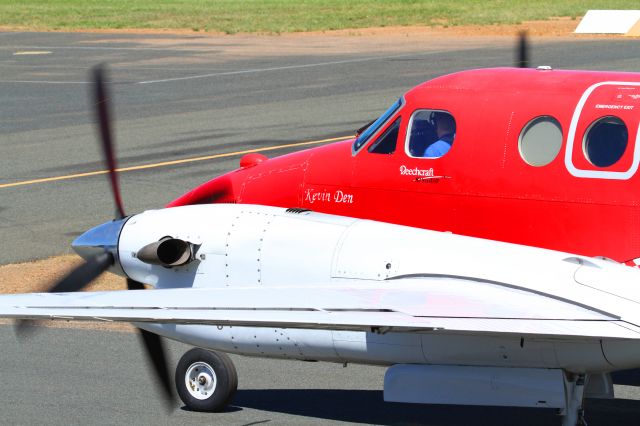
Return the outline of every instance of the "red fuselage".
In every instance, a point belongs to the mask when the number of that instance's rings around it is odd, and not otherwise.
[[[638,124],[640,120],[640,74],[504,68],[467,71],[444,76],[421,84],[404,95],[399,108],[383,121],[357,151],[353,141],[340,142],[263,161],[248,161],[250,165],[213,179],[172,202],[169,206],[211,202],[229,202],[305,208],[328,213],[382,221],[594,256],[602,255],[620,261],[640,258],[640,185],[637,170],[640,159]],[[432,111],[445,112],[455,119],[455,138],[448,153],[438,158],[426,158],[412,151],[410,145],[418,131],[417,118],[420,112],[425,116]],[[383,137],[385,149],[376,148]]]

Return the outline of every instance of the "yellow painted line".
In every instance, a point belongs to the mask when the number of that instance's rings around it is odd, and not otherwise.
[[[294,147],[299,147],[309,145],[348,140],[354,136],[345,136],[320,140],[301,142],[246,150],[199,157],[176,160],[121,168],[117,168],[115,172],[124,172],[164,167],[169,166],[196,162],[241,155],[258,152],[262,152]],[[6,188],[66,180],[98,175],[107,174],[108,170],[99,170],[90,172],[36,179],[4,184],[0,184],[0,188]]]
[[[45,55],[53,53],[50,51],[18,51],[13,53],[14,57],[16,55]]]

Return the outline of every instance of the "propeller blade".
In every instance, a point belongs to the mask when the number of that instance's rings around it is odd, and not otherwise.
[[[147,355],[154,367],[157,376],[160,380],[163,392],[168,401],[174,401],[173,388],[170,379],[166,357],[166,352],[160,336],[145,330],[139,330]]]
[[[105,83],[105,69],[103,65],[98,65],[93,69],[94,83],[94,99],[96,118],[99,125],[101,143],[104,157],[109,173],[109,178],[115,202],[117,220],[125,217],[124,207],[121,198],[116,170],[116,161],[114,151],[114,146],[111,134],[109,111],[109,99]]]
[[[90,259],[72,271],[48,290],[49,293],[69,292],[73,292],[81,290],[110,267],[114,264],[114,258],[112,254],[108,252],[104,252]]]
[[[114,258],[111,253],[105,252],[90,259],[73,270],[49,289],[48,293],[72,292],[81,290],[111,266],[114,264]],[[33,320],[17,320],[15,326],[15,333],[19,336],[26,336],[29,330],[33,330],[32,326],[38,323]]]
[[[529,68],[528,47],[528,39],[526,31],[521,31],[519,34],[518,51],[518,55],[516,63],[516,66],[522,68]]]
[[[153,365],[155,372],[161,383],[163,392],[168,401],[174,401],[174,396],[173,387],[170,380],[166,352],[160,336],[145,330],[140,329],[140,336],[146,351],[147,356]],[[131,279],[127,279],[127,285],[129,290],[144,290],[144,284]]]

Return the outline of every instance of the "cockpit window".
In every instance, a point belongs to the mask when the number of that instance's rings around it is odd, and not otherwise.
[[[440,110],[418,110],[412,115],[409,126],[410,130],[407,135],[407,152],[411,157],[438,158],[446,154],[449,150],[454,142],[456,131],[456,123],[454,118],[449,112]]]
[[[399,116],[384,132],[381,136],[368,147],[368,152],[372,153],[383,154],[391,154],[395,152],[399,130],[401,119]]]
[[[388,121],[390,117],[396,113],[401,107],[403,103],[403,98],[401,98],[397,101],[386,111],[376,120],[361,133],[356,139],[353,146],[353,153],[357,152],[384,124]]]

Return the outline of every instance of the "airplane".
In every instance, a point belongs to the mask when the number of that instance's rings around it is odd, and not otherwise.
[[[613,396],[610,372],[638,366],[634,285],[639,271],[618,264],[640,258],[632,234],[638,204],[625,184],[633,182],[638,163],[633,136],[639,129],[633,115],[639,81],[636,74],[561,71],[544,69],[495,69],[468,71],[441,77],[411,90],[352,140],[271,159],[255,153],[241,158],[240,169],[209,181],[168,204],[167,209],[126,216],[120,196],[101,69],[96,70],[96,100],[102,141],[117,212],[115,220],[91,229],[72,244],[86,262],[44,294],[0,296],[0,316],[19,319],[18,332],[32,319],[83,319],[133,322],[137,325],[166,395],[172,394],[160,335],[221,352],[193,349],[177,365],[175,381],[181,400],[192,410],[221,411],[231,399],[237,385],[237,374],[225,352],[263,356],[388,365],[384,399],[407,402],[551,407],[559,410],[565,425],[581,423],[583,395]],[[106,270],[126,275],[129,290],[156,289],[144,292],[74,293]],[[438,157],[426,153],[437,139],[440,119],[453,121],[449,151]]]

